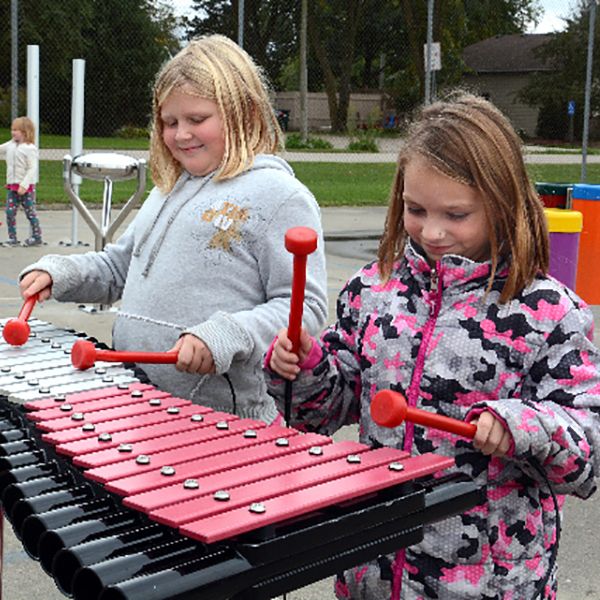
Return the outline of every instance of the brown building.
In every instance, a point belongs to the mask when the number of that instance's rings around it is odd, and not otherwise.
[[[528,82],[531,75],[537,72],[553,70],[534,51],[549,40],[553,34],[515,34],[511,35],[500,35],[472,44],[463,50],[463,59],[467,69],[464,75],[464,83],[489,99],[511,120],[515,128],[530,136],[535,136],[538,113],[538,109],[520,102],[517,97],[518,93]]]

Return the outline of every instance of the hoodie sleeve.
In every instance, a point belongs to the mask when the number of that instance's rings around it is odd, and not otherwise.
[[[292,411],[292,420],[298,428],[330,435],[343,426],[358,423],[360,415],[360,399],[362,388],[359,326],[360,286],[360,275],[349,281],[339,296],[337,304],[337,322],[322,333],[321,339],[313,342],[319,346],[312,349],[309,364],[304,366],[293,384]],[[265,364],[265,375],[269,392],[274,398],[279,409],[283,412],[285,397],[285,381]]]
[[[520,397],[479,404],[473,408],[479,412],[485,408],[499,415],[509,428],[514,443],[513,458],[523,462],[523,469],[534,479],[540,478],[527,461],[534,459],[543,467],[556,492],[587,498],[595,491],[594,479],[600,472],[600,353],[590,339],[593,328],[593,317],[588,308],[575,307],[568,311],[547,337],[525,378]]]
[[[40,260],[24,269],[19,275],[19,279],[29,272],[35,270],[47,271],[53,279],[52,294],[57,301],[63,301],[110,304],[118,300],[121,296],[126,279],[132,252],[134,236],[133,227],[133,222],[115,243],[108,244],[102,252],[90,252],[83,254],[66,256],[53,254],[44,256]]]
[[[283,247],[284,234],[290,227],[305,226],[314,229],[318,235],[318,249],[307,258],[305,298],[303,313],[303,326],[312,334],[319,332],[325,325],[327,313],[327,287],[323,236],[318,205],[311,193],[303,187],[295,190],[293,194],[273,210],[265,228],[255,241],[257,266],[264,290],[265,301],[251,309],[231,313],[220,311],[214,314],[206,321],[184,332],[191,333],[204,341],[211,351],[218,373],[228,372],[233,361],[249,361],[258,364],[276,333],[288,324],[293,264],[292,256]]]

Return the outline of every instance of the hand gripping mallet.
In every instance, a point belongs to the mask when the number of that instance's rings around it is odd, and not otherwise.
[[[292,352],[298,354],[300,343],[300,337],[306,279],[306,272],[307,256],[316,250],[318,237],[316,231],[307,227],[295,227],[288,230],[285,235],[285,249],[294,255],[293,262],[293,272],[288,329],[287,335],[292,344]],[[286,425],[289,425],[291,418],[292,382],[287,380],[285,384],[284,401],[284,416]]]
[[[79,340],[73,344],[71,351],[71,361],[74,367],[81,370],[85,370],[94,366],[96,361],[138,363],[167,364],[175,364],[178,359],[178,352],[174,351],[166,352],[142,352],[122,351],[104,350],[96,348],[94,344],[87,340]]]
[[[7,343],[14,346],[19,346],[26,343],[30,334],[30,327],[27,322],[38,299],[38,294],[34,295],[25,300],[17,318],[9,319],[4,326],[2,334]]]
[[[378,425],[390,428],[396,427],[406,420],[421,425],[438,429],[472,439],[474,438],[477,428],[475,424],[467,422],[408,406],[404,397],[401,393],[390,390],[381,390],[374,395],[371,401],[370,410],[371,416]]]

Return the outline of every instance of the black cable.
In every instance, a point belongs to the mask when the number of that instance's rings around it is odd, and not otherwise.
[[[232,414],[237,415],[237,401],[235,391],[229,376],[228,373],[224,373],[223,376],[225,378],[229,385],[232,398]]]
[[[292,396],[292,381],[286,379],[284,390],[284,417],[285,425],[289,427],[291,423]]]
[[[545,587],[549,580],[555,565],[559,545],[561,529],[560,509],[556,495],[552,486],[545,472],[535,458],[531,457],[527,460],[530,465],[542,478],[548,487],[554,504],[556,524],[556,541],[551,554],[547,570],[544,579],[539,582],[532,600],[543,597]]]

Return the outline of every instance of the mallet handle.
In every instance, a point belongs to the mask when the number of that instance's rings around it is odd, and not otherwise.
[[[173,364],[177,362],[178,356],[178,352],[147,352],[125,351],[120,351],[96,349],[96,360],[110,362],[130,362],[156,364]]]
[[[29,318],[38,299],[38,295],[36,294],[25,300],[17,318],[20,320],[27,321]]]

